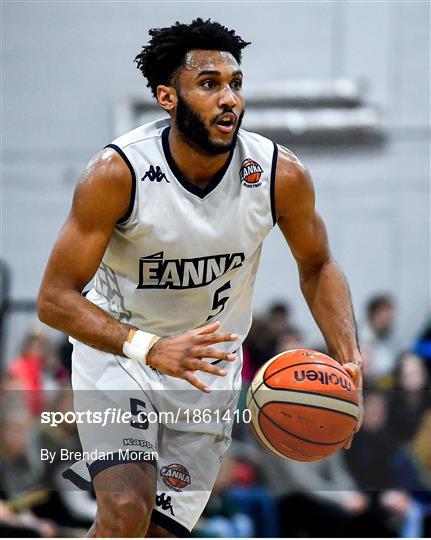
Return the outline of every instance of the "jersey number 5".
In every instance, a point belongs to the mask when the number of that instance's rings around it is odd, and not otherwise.
[[[213,301],[211,312],[209,316],[207,317],[207,321],[212,318],[220,314],[223,310],[230,296],[228,295],[221,297],[221,294],[228,290],[231,286],[230,281],[229,281],[215,291]]]

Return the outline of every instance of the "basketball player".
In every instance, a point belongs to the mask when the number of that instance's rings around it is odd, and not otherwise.
[[[220,406],[234,410],[241,383],[241,345],[251,325],[252,292],[263,240],[275,224],[279,226],[297,262],[302,291],[310,309],[325,338],[330,354],[346,367],[356,383],[361,385],[361,362],[348,286],[342,272],[331,257],[324,224],[315,210],[313,185],[306,169],[290,151],[261,136],[240,129],[245,106],[242,91],[241,50],[249,44],[219,23],[200,20],[149,31],[152,38],[135,60],[159,104],[170,118],[146,124],[116,139],[90,161],[77,186],[70,213],[50,256],[38,298],[40,320],[70,335],[74,346],[72,382],[77,396],[81,389],[87,398],[74,406],[85,409],[96,394],[134,415],[139,411],[174,410],[179,400],[177,393],[196,387],[187,403],[194,407]],[[78,425],[83,450],[102,448],[113,451],[110,459],[87,461],[85,468],[71,468],[65,476],[82,487],[94,487],[99,509],[89,536],[182,536],[192,529],[206,504],[216,478],[221,457],[230,443],[230,427],[218,421],[205,428],[180,417],[174,425],[133,421],[97,434],[99,427]],[[144,447],[158,450],[158,461],[124,457],[120,450],[140,450]],[[85,298],[80,292],[95,274],[94,287]]]

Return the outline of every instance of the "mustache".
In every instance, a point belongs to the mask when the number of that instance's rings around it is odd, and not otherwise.
[[[212,124],[216,124],[222,116],[223,116],[228,113],[233,115],[235,119],[235,123],[237,123],[238,119],[238,117],[236,113],[230,108],[227,108],[227,109],[218,114],[212,121]]]

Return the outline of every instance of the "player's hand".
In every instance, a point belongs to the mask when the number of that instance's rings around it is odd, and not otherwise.
[[[362,360],[360,357],[353,362],[348,362],[343,364],[343,368],[347,371],[353,382],[358,393],[358,397],[359,415],[357,425],[354,432],[358,432],[362,424],[364,412],[363,405],[363,396],[362,392],[363,384],[362,364]],[[351,445],[353,437],[353,435],[346,443],[344,446],[345,449],[349,449]]]
[[[235,360],[235,354],[211,347],[216,343],[233,342],[238,339],[238,334],[218,333],[220,322],[216,322],[206,326],[173,336],[159,339],[150,350],[147,356],[147,364],[165,374],[183,379],[200,390],[209,393],[210,389],[196,376],[195,371],[203,371],[218,376],[227,376],[226,371],[202,359],[211,358],[216,360],[231,361]]]

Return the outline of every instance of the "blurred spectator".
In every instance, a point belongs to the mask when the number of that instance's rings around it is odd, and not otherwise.
[[[428,376],[424,360],[415,354],[408,351],[399,355],[393,377],[394,381],[393,390],[390,394],[388,413],[388,424],[389,430],[394,439],[402,443],[407,444],[411,441],[415,434],[426,410],[431,407],[431,403]]]
[[[289,328],[291,315],[290,308],[287,303],[277,302],[273,302],[268,309],[266,313],[263,317],[254,318],[250,331],[244,343],[244,347],[248,352],[250,356],[250,364],[254,373],[258,370],[260,366],[276,354],[278,338]]]
[[[0,425],[0,536],[9,536],[52,537],[57,534],[57,528],[52,522],[39,519],[31,510],[32,506],[46,500],[47,492],[42,488],[41,481],[43,469],[34,440],[31,415],[26,408],[18,407],[16,403],[6,404],[2,401],[2,415]]]
[[[424,358],[425,358],[430,376],[431,376],[431,317],[430,317],[424,329],[415,343],[413,347],[414,352]]]
[[[28,393],[25,393],[23,383],[21,380],[6,376],[0,382],[0,410],[4,410],[5,407],[12,407],[13,405],[17,408],[25,408],[30,410],[27,405],[28,401]]]
[[[271,304],[267,312],[266,318],[266,326],[268,341],[267,339],[266,351],[264,352],[265,358],[269,359],[276,354],[276,348],[280,336],[288,329],[291,317],[291,310],[287,303],[280,302],[276,302]]]
[[[248,387],[251,382],[252,381],[256,371],[250,352],[247,347],[243,347],[243,355],[242,378],[242,385]]]
[[[73,347],[69,340],[68,336],[63,334],[60,342],[58,346],[58,355],[60,363],[65,369],[67,372],[70,379],[71,370],[71,362]]]
[[[230,489],[236,463],[235,459],[227,453],[223,458],[218,476],[209,500],[207,505],[196,527],[193,536],[232,537],[230,538],[247,537],[252,537],[254,533],[253,520],[244,513],[242,513],[238,503],[234,500],[230,493]]]
[[[234,440],[228,453],[224,456],[216,483],[215,490],[212,494],[200,524],[201,528],[200,535],[204,532],[211,535],[222,536],[235,536],[274,537],[278,536],[278,530],[276,508],[273,498],[263,486],[259,485],[258,476],[258,465],[259,455],[254,447]]]
[[[413,454],[421,470],[424,483],[427,489],[431,491],[431,410],[428,410],[424,415],[418,430],[413,441],[412,446]]]
[[[275,355],[285,351],[295,349],[304,348],[305,346],[303,335],[301,331],[297,327],[290,326],[283,330],[278,337],[275,349]]]
[[[261,457],[263,466],[262,473],[269,490],[278,499],[278,511],[281,537],[302,537],[349,536],[352,528],[352,519],[366,511],[368,504],[368,497],[357,490],[356,486],[339,453],[333,455],[328,458],[314,462],[282,461],[262,448]]]
[[[43,472],[43,466],[40,458],[39,449],[36,443],[35,431],[32,426],[32,418],[27,409],[14,405],[2,407],[0,438],[0,479],[1,491],[8,494],[8,498],[20,495],[24,492],[34,491],[40,489]]]
[[[349,467],[360,489],[367,490],[402,489],[409,490],[422,489],[417,471],[407,453],[402,450],[391,434],[387,426],[388,411],[386,397],[383,393],[374,391],[365,395],[364,400],[364,419],[361,429],[354,437],[351,448],[346,456]]]
[[[53,458],[52,462],[44,461],[44,484],[49,492],[49,497],[46,502],[37,508],[37,516],[53,519],[61,526],[88,529],[95,519],[97,507],[94,497],[86,491],[71,490],[70,486],[62,477],[62,472],[72,464],[61,458],[61,451],[66,450],[70,452],[80,451],[81,447],[75,422],[73,423],[64,421],[54,426],[45,423],[39,432],[39,447],[49,451]],[[47,410],[65,414],[73,409],[73,394],[71,386],[67,383],[48,405]]]
[[[423,526],[421,532],[413,531],[417,534],[411,534],[410,536],[419,536],[427,538],[431,538],[431,443],[431,408],[423,416],[422,421],[418,429],[412,444],[412,454],[421,472],[421,478],[426,491],[414,493],[420,506],[421,512],[423,516]]]
[[[395,366],[395,362],[397,351],[393,328],[395,315],[395,308],[393,299],[389,295],[381,294],[370,299],[367,305],[366,312],[366,323],[360,334],[360,341],[361,349],[364,359],[364,382],[370,384],[388,384],[387,380]]]
[[[255,444],[246,444],[233,440],[230,448],[229,453],[236,461],[231,482],[230,493],[233,499],[239,506],[242,512],[249,516],[253,520],[254,535],[257,537],[275,537],[279,535],[278,518],[274,499],[267,489],[262,484],[262,473],[260,463],[260,454],[256,449]]]
[[[37,415],[42,411],[44,404],[43,390],[57,390],[61,381],[65,380],[68,376],[66,370],[59,364],[54,355],[53,348],[49,340],[46,335],[39,331],[35,331],[27,334],[24,339],[21,356],[12,361],[7,372],[10,377],[21,381],[23,385],[23,389],[28,392],[29,407],[33,414]]]
[[[254,317],[249,333],[246,338],[243,345],[243,354],[245,353],[247,360],[246,372],[249,376],[254,375],[261,365],[267,360],[264,355],[267,345],[268,338],[266,332],[266,324],[263,318]]]
[[[0,498],[0,537],[8,538],[17,537],[33,537],[50,538],[58,536],[57,527],[52,523],[46,520],[40,519],[33,514],[30,510],[15,510],[13,505]]]
[[[10,519],[0,525],[0,531],[3,527],[13,536],[12,528],[31,528],[20,536],[54,536],[53,531],[62,531],[67,536],[82,534],[93,522],[96,511],[96,503],[87,492],[70,492],[60,474],[69,463],[61,460],[61,450],[81,450],[75,424],[66,422],[56,427],[45,426],[42,431],[32,418],[30,412],[16,401],[8,399],[6,403],[2,402],[2,414],[0,426],[0,493],[4,507]],[[73,410],[73,397],[71,388],[67,387],[58,393],[51,405],[52,410],[64,413]],[[55,456],[52,462],[41,459],[41,448],[49,451]]]

